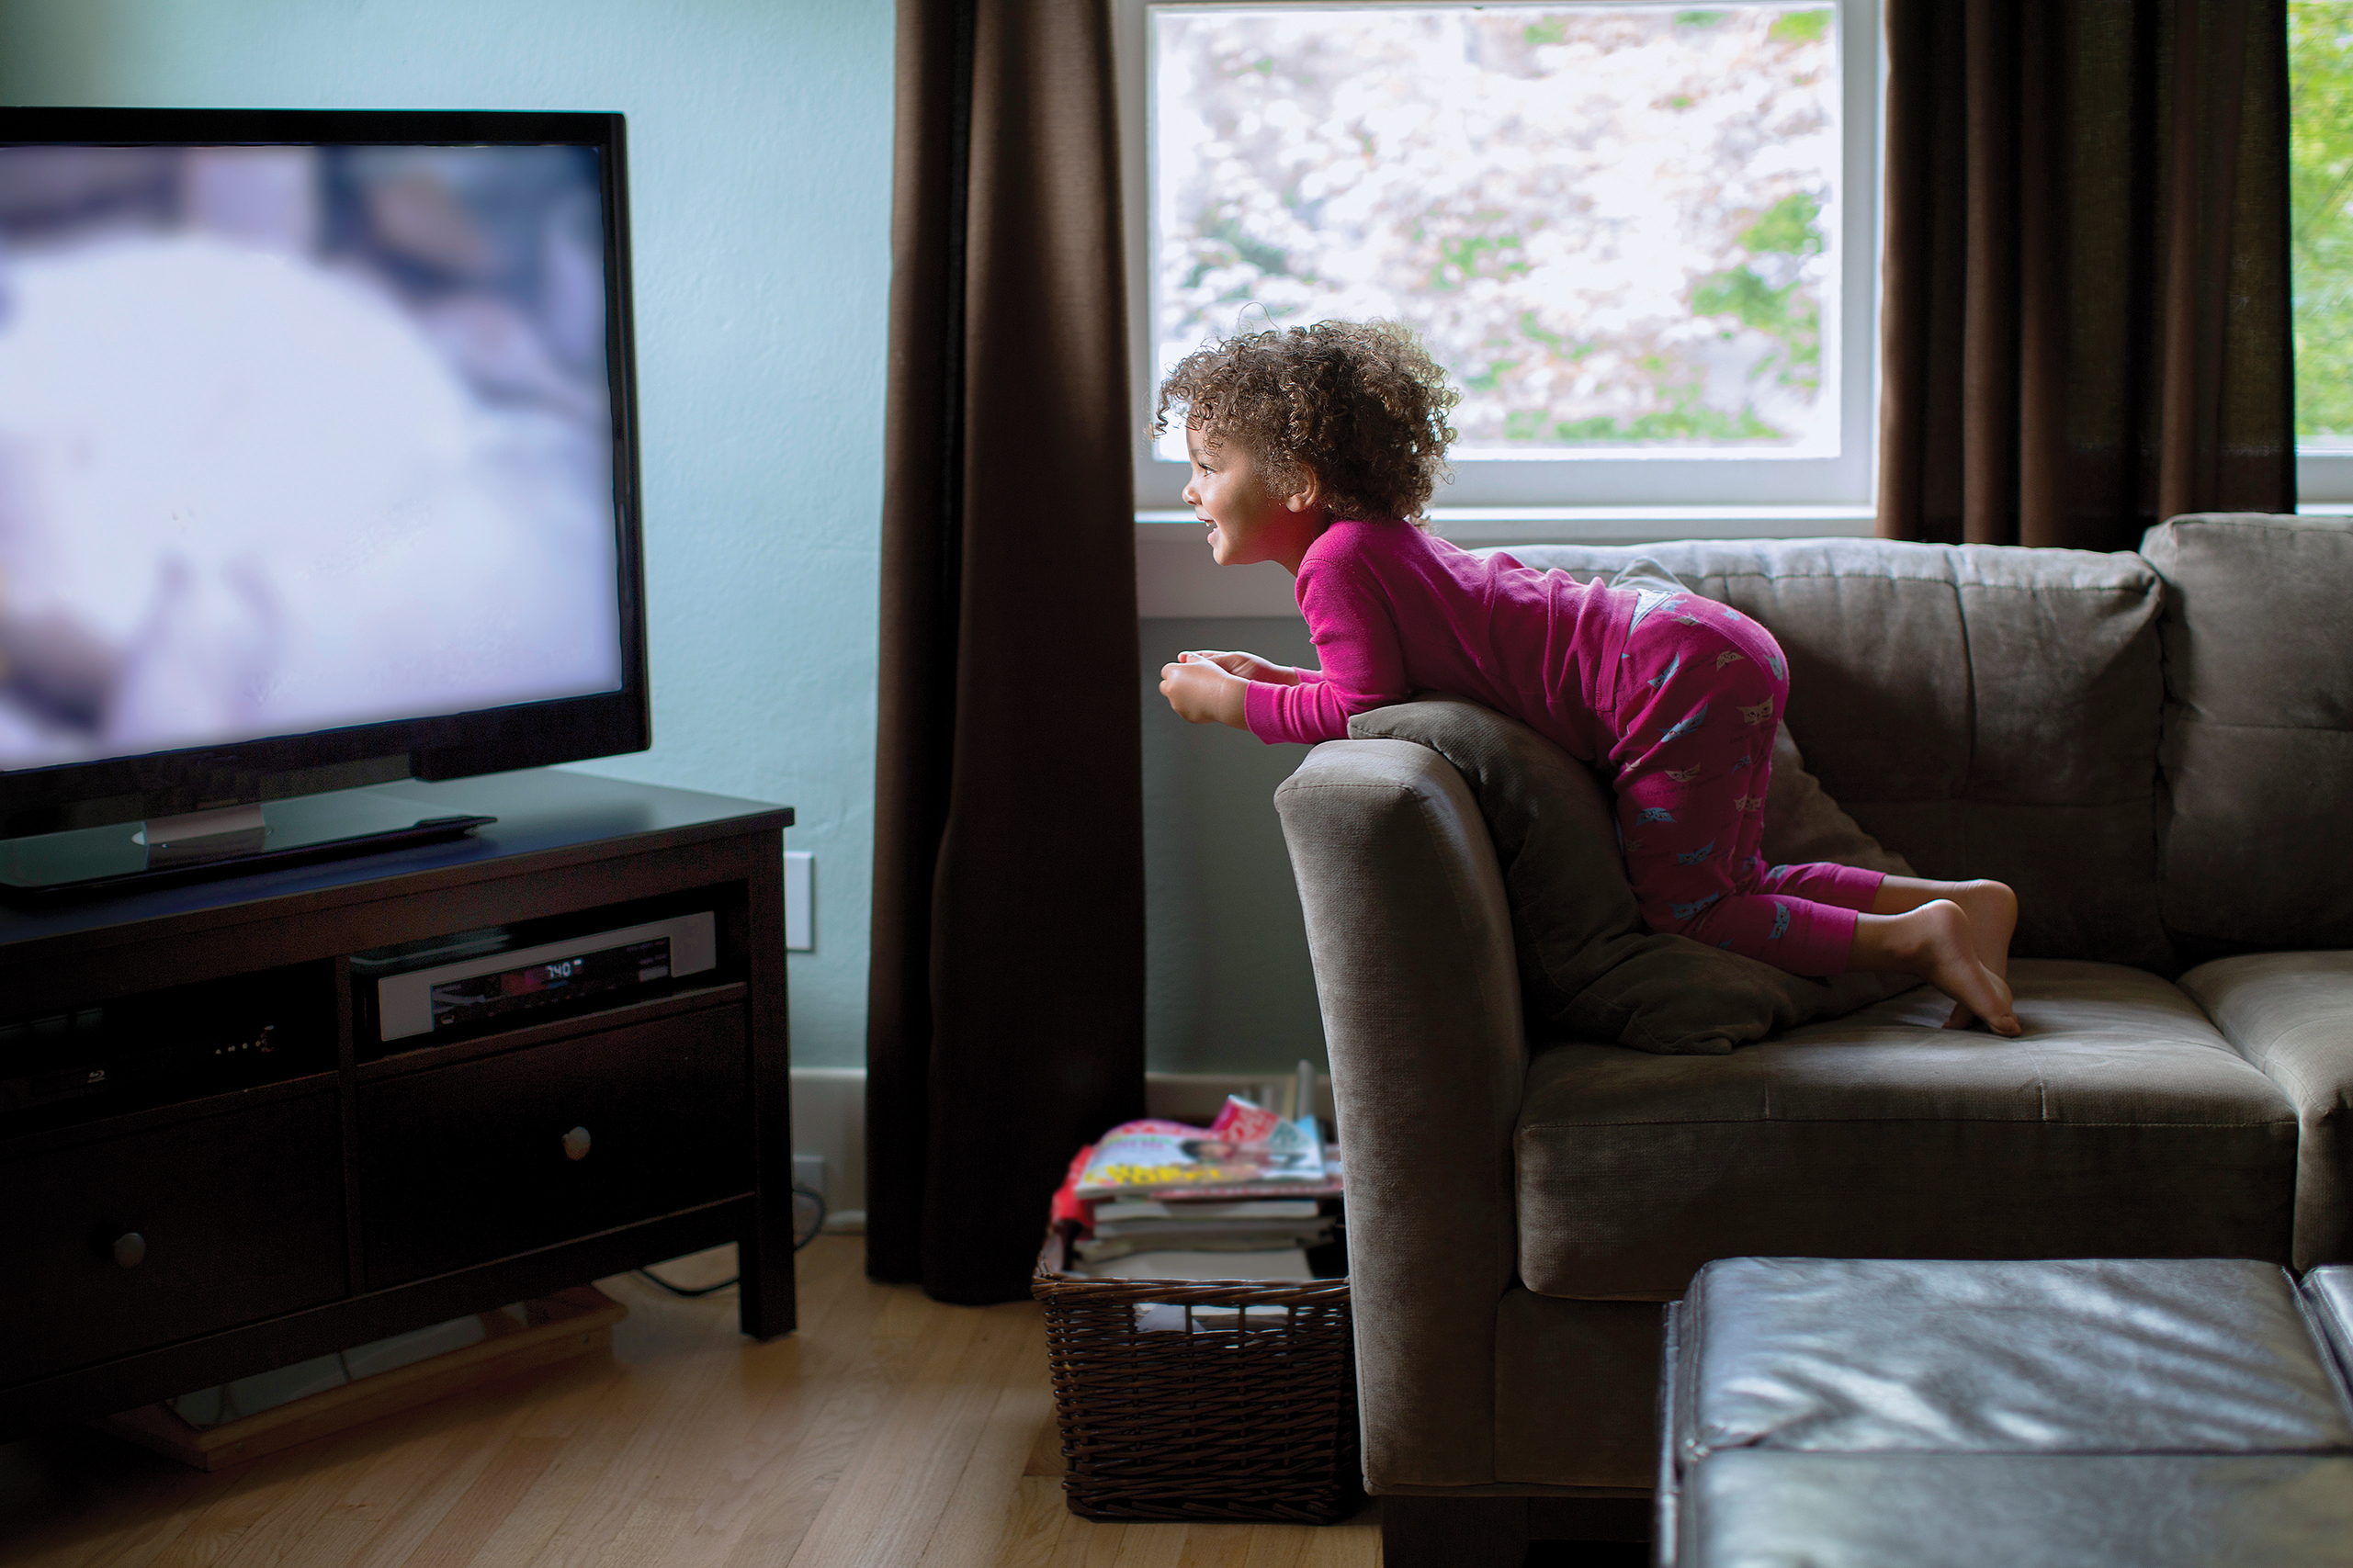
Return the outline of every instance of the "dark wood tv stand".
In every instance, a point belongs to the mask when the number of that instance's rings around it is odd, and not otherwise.
[[[0,904],[0,1438],[52,1423],[120,1410],[733,1240],[740,1247],[741,1329],[763,1339],[795,1326],[781,852],[790,809],[549,770],[443,784],[382,786],[430,816],[475,811],[500,818],[475,839],[124,897]],[[510,1014],[460,1037],[379,1041],[351,969],[353,953],[515,922],[692,907],[715,914],[718,969],[582,1002],[583,1010]],[[37,1082],[26,1063],[66,1064]],[[83,1060],[109,1077],[85,1085]]]

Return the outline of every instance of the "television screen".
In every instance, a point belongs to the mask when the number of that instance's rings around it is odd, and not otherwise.
[[[594,144],[436,144],[425,124],[415,141],[0,144],[0,771],[12,773],[512,707],[641,687],[634,624],[633,520],[608,343],[625,344],[608,291],[615,196]]]

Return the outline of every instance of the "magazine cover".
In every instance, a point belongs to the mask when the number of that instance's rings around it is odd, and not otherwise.
[[[1076,1198],[1318,1196],[1340,1191],[1336,1160],[1329,1158],[1311,1121],[1304,1118],[1277,1125],[1261,1141],[1244,1143],[1216,1129],[1153,1120],[1122,1123],[1097,1141],[1079,1175]]]

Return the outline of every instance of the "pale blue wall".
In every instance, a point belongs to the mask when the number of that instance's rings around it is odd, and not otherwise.
[[[1157,689],[1160,667],[1185,649],[1248,650],[1280,663],[1314,666],[1318,660],[1302,620],[1285,617],[1147,618],[1140,623],[1148,951],[1147,1043],[1148,1066],[1162,1071],[1279,1073],[1304,1058],[1326,1066],[1326,1051],[1302,913],[1273,795],[1308,754],[1306,745],[1269,744],[1223,725],[1191,725],[1175,716]]]
[[[818,856],[818,950],[791,957],[793,1056],[806,1066],[863,1061],[876,684],[877,567],[888,263],[893,6],[877,0],[0,0],[0,103],[235,107],[439,107],[618,110],[628,117],[655,749],[597,772],[791,804],[799,815],[788,842]]]

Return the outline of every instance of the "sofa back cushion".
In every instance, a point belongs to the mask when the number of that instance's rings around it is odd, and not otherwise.
[[[2147,532],[2142,552],[2168,584],[2162,626],[2166,694],[2161,776],[2169,808],[2161,815],[2163,915],[2186,959],[2253,950],[2353,948],[2353,522],[2260,514],[2211,514],[2179,516]]]
[[[2147,562],[2130,553],[1939,546],[1870,539],[1689,541],[1641,547],[1514,547],[1509,552],[1527,566],[1611,576],[1645,555],[1703,594],[1733,605],[1770,628],[1788,656],[1793,686],[1786,718],[1809,768],[1860,827],[1929,877],[1999,877],[2018,890],[2021,914],[2012,951],[2022,956],[2085,957],[2170,971],[2175,958],[2159,914],[2155,785],[2163,683],[2157,627],[2163,585]]]

